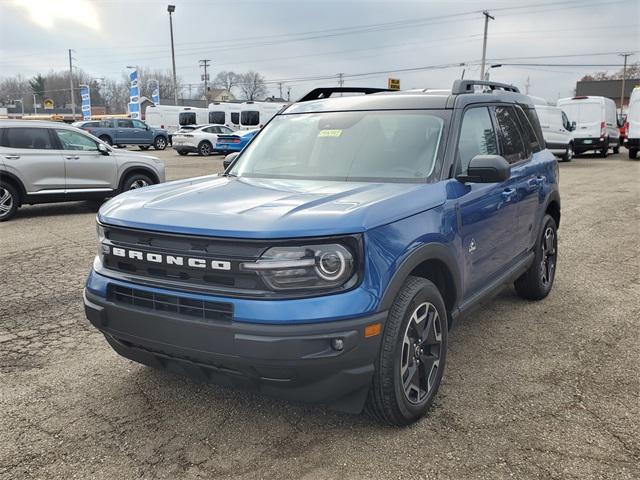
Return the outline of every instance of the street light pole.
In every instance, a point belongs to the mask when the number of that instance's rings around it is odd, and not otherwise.
[[[485,17],[484,29],[483,46],[482,59],[480,77],[483,81],[485,72],[486,52],[487,43],[488,29],[488,25],[489,19],[495,20],[495,18],[489,14],[486,10],[482,12]]]
[[[175,10],[175,5],[168,5],[167,10],[169,14],[170,24],[171,47],[172,61],[173,74],[174,94],[175,105],[178,105],[178,96],[177,83],[176,70],[175,59],[174,42],[172,22],[172,14]]]

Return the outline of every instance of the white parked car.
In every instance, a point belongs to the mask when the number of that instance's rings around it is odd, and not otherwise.
[[[640,148],[640,87],[636,87],[632,92],[630,99],[629,104],[626,122],[626,139],[625,144],[629,151],[629,159],[636,159]]]
[[[207,156],[212,154],[219,134],[229,134],[234,133],[232,129],[224,125],[202,125],[191,128],[184,128],[174,133],[172,141],[173,148],[181,155],[186,155],[189,153],[197,153],[200,155]]]
[[[540,121],[540,124],[547,149],[565,161],[569,161],[573,158],[574,150],[573,137],[572,132],[573,128],[566,114],[558,107],[546,105],[536,104],[535,109]]]
[[[620,146],[620,135],[615,102],[609,98],[598,96],[577,96],[572,98],[559,99],[557,105],[566,113],[571,123],[575,122],[577,128],[573,131],[574,153],[579,154],[591,150],[599,153],[602,157],[606,157],[611,147],[614,153],[618,153]]]

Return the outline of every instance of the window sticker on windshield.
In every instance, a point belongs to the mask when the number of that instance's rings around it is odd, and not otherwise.
[[[340,137],[342,133],[342,129],[330,129],[328,130],[321,130],[318,135],[318,137]]]

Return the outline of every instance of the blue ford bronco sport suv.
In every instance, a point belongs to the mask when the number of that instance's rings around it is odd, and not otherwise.
[[[432,403],[444,371],[449,331],[454,322],[501,287],[513,283],[521,298],[542,300],[552,288],[557,256],[557,230],[560,219],[557,160],[546,148],[532,101],[514,87],[490,82],[457,80],[451,90],[392,92],[377,89],[333,88],[315,90],[274,117],[220,176],[214,175],[151,186],[119,195],[101,207],[97,218],[100,247],[83,294],[87,317],[119,354],[140,363],[293,400],[322,403],[347,412],[360,412],[363,408],[383,422],[404,426],[422,417]],[[365,94],[337,97],[333,94],[353,91]]]

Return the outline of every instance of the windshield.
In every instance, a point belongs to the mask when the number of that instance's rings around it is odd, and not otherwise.
[[[601,105],[598,103],[577,102],[575,103],[569,103],[562,106],[562,110],[564,110],[570,121],[574,121],[577,123],[591,123],[600,121],[602,116],[601,109]]]
[[[308,113],[276,116],[245,150],[230,173],[239,176],[269,178],[310,179],[352,181],[422,181],[430,175],[434,167],[442,134],[444,122],[441,112],[424,111],[363,111]]]

